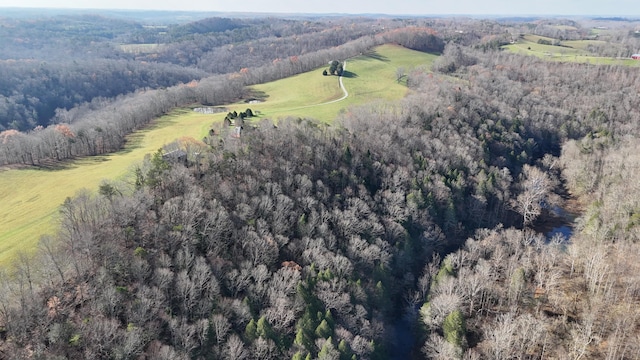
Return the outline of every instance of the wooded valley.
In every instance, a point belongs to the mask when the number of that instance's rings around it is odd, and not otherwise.
[[[309,71],[318,72],[332,60],[343,61],[389,43],[440,55],[431,68],[397,69],[397,81],[405,80],[410,93],[398,102],[379,101],[346,109],[329,125],[310,118],[246,118],[241,136],[231,137],[232,128],[217,123],[205,139],[172,143],[145,158],[125,179],[106,179],[96,193],[84,191],[60,204],[58,233],[42,235],[36,253],[22,253],[12,266],[0,270],[0,358],[31,359],[636,359],[640,353],[640,270],[635,258],[640,250],[640,188],[635,180],[640,170],[640,74],[638,65],[600,65],[513,53],[504,47],[534,35],[564,41],[602,41],[588,49],[590,56],[628,57],[640,49],[640,22],[611,20],[398,18],[390,19],[337,17],[305,19],[262,18],[246,19],[215,18],[157,27],[132,21],[82,15],[29,20],[2,17],[0,65],[0,165],[30,167],[112,152],[122,147],[129,134],[176,108],[195,105],[223,105],[253,96],[249,86]],[[549,232],[560,224],[570,227],[569,236]]]

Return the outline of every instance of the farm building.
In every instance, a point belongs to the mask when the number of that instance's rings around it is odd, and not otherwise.
[[[634,54],[630,57],[635,60],[640,60],[640,53],[638,54]]]
[[[170,161],[185,163],[186,165],[187,158],[187,154],[184,150],[178,149],[163,154],[163,160]]]

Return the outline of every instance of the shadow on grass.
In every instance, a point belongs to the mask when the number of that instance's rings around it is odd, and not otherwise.
[[[70,169],[78,166],[74,164],[74,160],[57,161],[53,160],[43,160],[38,164],[34,165],[34,168],[44,171],[57,171]]]
[[[139,132],[133,133],[126,136],[125,142],[122,148],[116,151],[118,153],[125,154],[130,153],[134,150],[138,149],[142,147],[142,143],[144,139],[146,134],[141,131]],[[164,124],[160,125],[161,124],[156,124],[144,130],[152,130],[164,127]]]
[[[252,89],[250,89],[248,93],[245,97],[245,102],[249,103],[252,100],[256,100],[261,102],[266,101],[266,100],[269,96],[268,94],[263,91]]]
[[[390,59],[374,50],[369,51],[362,54],[365,58],[366,59],[367,58],[380,61],[386,62],[390,62]]]
[[[60,161],[51,159],[42,160],[37,164],[31,166],[32,168],[43,171],[52,172],[74,169],[83,166],[102,163],[110,161],[111,156],[131,153],[132,151],[142,147],[142,142],[144,138],[144,134],[138,133],[127,135],[126,141],[122,148],[115,151],[97,155],[90,155],[61,160]]]
[[[33,165],[33,169],[34,168],[41,171],[52,172],[68,170],[91,164],[101,163],[109,161],[109,155],[96,155],[94,156],[90,156],[67,159],[59,161],[55,160],[41,160],[39,164]]]
[[[342,74],[343,77],[346,78],[356,78],[360,77],[355,73],[347,70],[344,70]]]

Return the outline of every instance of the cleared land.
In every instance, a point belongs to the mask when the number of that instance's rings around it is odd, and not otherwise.
[[[54,230],[57,210],[67,197],[74,196],[81,188],[95,191],[104,179],[121,179],[131,173],[134,166],[142,161],[145,156],[180,137],[191,137],[200,139],[206,135],[212,124],[222,119],[225,114],[204,114],[182,109],[159,119],[146,129],[132,134],[124,150],[108,155],[81,159],[58,165],[51,169],[28,169],[0,171],[0,258],[0,264],[7,264],[21,250],[31,252],[37,245],[40,235]],[[228,106],[228,110],[243,111],[249,107],[260,112],[260,117],[304,116],[316,118],[328,122],[334,119],[341,110],[350,105],[361,104],[378,99],[397,99],[405,96],[408,90],[403,84],[397,82],[395,73],[398,67],[404,67],[406,71],[419,66],[429,66],[436,56],[406,49],[398,46],[386,45],[377,48],[370,53],[348,60],[344,83],[350,95],[340,102],[319,106],[311,106],[341,98],[343,94],[338,84],[338,76],[322,76],[322,69],[255,87],[256,92],[264,93],[265,101],[256,105],[242,102]]]
[[[127,53],[138,54],[151,54],[160,51],[166,45],[162,44],[122,44],[120,46],[121,50]]]
[[[19,250],[29,251],[35,248],[41,234],[54,230],[57,210],[66,198],[74,195],[81,189],[85,188],[95,192],[103,179],[113,179],[122,178],[130,172],[134,165],[140,162],[146,154],[154,152],[163,145],[176,139],[176,134],[201,138],[208,130],[210,116],[182,110],[160,119],[148,128],[131,135],[127,145],[122,151],[108,155],[84,158],[62,164],[56,164],[56,168],[36,168],[0,171],[0,250],[0,264],[5,264],[14,257]]]
[[[606,46],[607,42],[595,40],[581,40],[563,41],[558,43],[556,39],[535,35],[523,35],[516,43],[504,46],[503,48],[509,51],[516,53],[534,56],[554,61],[571,62],[633,66],[640,66],[640,61],[631,59],[608,57],[593,56],[588,50],[588,46]],[[550,45],[538,43],[541,40],[546,41],[552,44],[556,43],[558,45]]]
[[[322,76],[322,68],[281,80],[259,85],[252,87],[256,92],[265,96],[262,103],[248,105],[242,102],[227,106],[230,110],[243,111],[248,107],[259,112],[261,117],[275,119],[288,116],[314,118],[330,123],[340,111],[351,105],[361,104],[378,99],[392,100],[404,97],[408,90],[404,83],[396,81],[396,70],[401,67],[407,72],[416,67],[425,67],[429,68],[437,56],[392,45],[383,45],[372,51],[352,59],[348,59],[343,82],[350,95],[342,101],[320,106],[313,106],[341,98],[343,94],[340,88],[337,76]],[[226,115],[220,114],[217,118],[222,119]]]

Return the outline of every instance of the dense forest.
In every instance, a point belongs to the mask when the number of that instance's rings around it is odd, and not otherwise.
[[[18,80],[3,102],[17,106],[20,91],[30,91],[21,111],[34,117],[7,124],[0,136],[0,164],[31,165],[120,149],[126,135],[173,108],[191,103],[222,104],[245,96],[246,86],[315,69],[334,59],[345,59],[387,42],[442,54],[431,69],[415,69],[407,75],[410,94],[402,101],[374,103],[346,110],[331,126],[303,118],[249,120],[241,138],[229,142],[224,126],[204,140],[182,139],[147,157],[124,181],[104,181],[98,193],[81,192],[60,206],[58,233],[41,237],[38,253],[20,256],[13,266],[0,272],[0,358],[74,359],[633,359],[640,353],[640,281],[637,263],[640,189],[633,181],[639,167],[640,103],[637,67],[554,62],[508,53],[499,49],[523,31],[566,39],[581,39],[589,32],[578,23],[506,21],[454,19],[382,20],[343,18],[326,20],[216,19],[166,27],[162,36],[132,22],[120,33],[103,30],[97,38],[127,37],[131,43],[163,42],[162,51],[144,54],[107,51],[113,57],[54,62],[2,62]],[[640,48],[640,40],[625,26],[607,35],[617,52]],[[548,222],[561,221],[563,211],[574,211],[571,237],[545,234]],[[48,102],[38,93],[59,85],[51,119],[37,119],[37,105]],[[98,69],[110,87],[77,84]],[[170,149],[182,149],[186,158],[166,156]],[[143,79],[117,85],[119,75]],[[46,74],[48,82],[28,87]],[[91,46],[112,44],[92,39]]]

